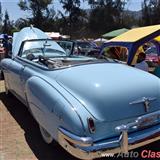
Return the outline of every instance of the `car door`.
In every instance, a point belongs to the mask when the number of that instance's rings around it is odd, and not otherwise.
[[[23,90],[24,86],[23,87],[24,83],[22,83],[22,74],[25,68],[25,66],[22,61],[19,60],[15,58],[9,65],[8,68],[9,72],[8,77],[8,81],[10,88],[9,88],[20,100],[24,102],[25,101],[24,96],[25,98],[24,93],[24,88]]]

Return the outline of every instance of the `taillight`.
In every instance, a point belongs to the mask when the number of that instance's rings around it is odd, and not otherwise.
[[[91,117],[89,118],[88,119],[88,126],[90,133],[95,133],[96,129],[95,130],[95,125],[94,121]]]

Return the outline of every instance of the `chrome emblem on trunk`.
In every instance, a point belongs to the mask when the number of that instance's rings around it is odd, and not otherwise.
[[[131,105],[142,103],[143,103],[145,108],[145,112],[148,112],[150,108],[150,104],[152,100],[153,101],[157,99],[158,98],[152,97],[142,97],[142,98],[129,103]]]

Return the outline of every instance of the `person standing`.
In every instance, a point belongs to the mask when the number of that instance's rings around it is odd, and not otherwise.
[[[148,65],[145,60],[146,58],[146,54],[144,52],[140,52],[138,56],[137,63],[136,62],[135,67],[144,71],[147,71],[148,73],[149,69]]]
[[[12,43],[9,39],[7,34],[4,34],[3,45],[3,46],[5,49],[5,58],[11,57],[10,56],[12,48]]]
[[[5,57],[7,57],[8,53],[8,35],[6,34],[4,34],[3,41],[3,46],[5,50]]]

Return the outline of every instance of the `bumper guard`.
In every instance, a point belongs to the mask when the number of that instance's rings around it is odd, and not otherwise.
[[[71,154],[76,157],[82,159],[91,159],[103,157],[107,154],[126,153],[130,150],[143,146],[156,141],[160,140],[160,124],[155,125],[155,123],[159,123],[160,121],[160,111],[156,112],[154,112],[137,118],[134,122],[123,125],[125,124],[116,127],[115,130],[120,133],[120,134],[119,138],[101,143],[94,143],[91,137],[80,137],[73,134],[67,131],[62,128],[59,128],[58,135],[58,141],[61,146]],[[137,131],[141,133],[137,134],[129,135],[128,132],[131,129],[135,129],[144,128],[142,127],[146,127],[145,132],[143,131]],[[154,125],[147,128],[147,126],[152,125],[150,124]]]

